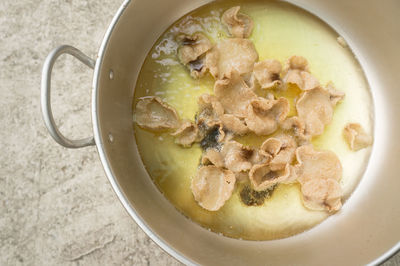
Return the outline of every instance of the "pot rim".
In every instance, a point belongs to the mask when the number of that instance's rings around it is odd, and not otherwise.
[[[196,263],[185,256],[177,250],[173,248],[164,240],[150,228],[147,224],[131,205],[125,196],[114,175],[111,170],[110,165],[103,147],[104,142],[100,134],[100,129],[98,115],[98,88],[100,77],[100,69],[103,61],[107,46],[111,38],[112,33],[115,27],[123,13],[132,0],[124,0],[124,1],[110,23],[100,46],[94,70],[92,88],[92,108],[91,112],[92,116],[93,130],[94,138],[99,156],[104,170],[109,181],[120,202],[121,202],[124,208],[142,230],[159,246],[170,255],[185,265],[196,265]],[[383,263],[400,250],[400,241],[398,243],[367,265],[377,265]],[[290,0],[282,0],[284,1],[308,11],[315,15],[312,9]],[[325,19],[324,21],[329,25],[336,30],[331,23],[327,23]]]

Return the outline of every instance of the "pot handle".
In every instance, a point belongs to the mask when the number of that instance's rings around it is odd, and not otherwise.
[[[42,72],[41,89],[41,105],[43,118],[46,126],[50,134],[56,142],[63,146],[67,148],[78,148],[95,145],[95,141],[93,137],[83,139],[75,140],[71,140],[65,137],[59,130],[54,120],[51,107],[51,76],[53,67],[55,62],[61,54],[67,54],[71,55],[89,67],[93,69],[95,65],[95,60],[93,60],[77,49],[71,46],[67,45],[63,45],[56,48],[50,52],[45,61]]]

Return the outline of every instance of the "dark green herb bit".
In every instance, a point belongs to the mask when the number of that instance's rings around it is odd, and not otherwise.
[[[247,185],[241,190],[240,195],[240,197],[243,203],[248,206],[259,206],[263,204],[265,200],[269,198],[270,197],[273,190],[274,190],[275,186],[274,186],[267,190],[263,191],[256,191],[252,189],[249,185]]]
[[[208,130],[204,138],[201,140],[200,145],[203,150],[205,150],[209,148],[216,148],[221,144],[218,142],[219,134],[219,126],[214,126]]]

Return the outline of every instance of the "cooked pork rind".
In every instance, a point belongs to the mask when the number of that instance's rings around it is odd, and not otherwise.
[[[196,33],[191,36],[189,35],[182,35],[178,36],[178,41],[180,41],[182,45],[178,50],[178,57],[182,64],[188,67],[191,73],[191,76],[195,78],[199,78],[203,76],[206,71],[206,67],[204,67],[205,53],[213,47],[213,46],[209,40],[204,34],[200,33]]]
[[[247,114],[247,107],[250,101],[257,98],[257,96],[247,85],[237,71],[230,72],[230,77],[215,81],[214,92],[218,100],[222,105],[226,113],[234,115],[241,118],[245,117]]]
[[[183,122],[179,128],[173,133],[171,135],[175,137],[175,143],[176,143],[185,147],[189,147],[197,140],[199,131],[197,125],[190,121],[183,121]]]
[[[278,127],[278,123],[283,121],[287,116],[289,112],[290,108],[289,103],[287,99],[282,97],[276,100],[269,100],[259,97],[258,98],[251,100],[247,107],[247,114],[245,118],[246,123],[248,128],[252,131],[258,135],[267,135],[273,133]]]
[[[335,106],[336,104],[344,99],[345,95],[345,93],[336,89],[333,84],[334,83],[330,82],[326,85],[325,90],[327,90],[329,92],[330,96],[330,100],[332,104],[333,105]]]
[[[280,79],[280,73],[282,69],[281,63],[277,60],[263,60],[265,61],[258,62],[254,64],[254,70],[253,68],[254,77],[258,82],[263,89],[268,89],[276,86],[280,86],[282,83]]]
[[[339,96],[340,93],[330,87],[329,90],[318,87],[317,88],[303,92],[296,104],[296,107],[299,119],[303,121],[305,125],[305,134],[312,136],[322,135],[325,125],[329,124],[332,120],[333,116],[333,109],[336,103],[345,95]]]
[[[248,131],[247,125],[245,124],[244,119],[241,119],[231,114],[225,114],[221,116],[220,119],[225,129],[226,129],[236,135],[243,135],[247,133]]]
[[[336,181],[340,180],[342,175],[342,167],[340,161],[336,155],[336,154],[330,151],[317,151],[310,145],[305,145],[300,147],[296,151],[296,156],[298,163],[295,167],[296,169],[297,180],[302,184],[305,184],[307,181],[320,178],[323,179],[332,179]]]
[[[224,159],[220,151],[210,148],[212,149],[207,149],[203,154],[201,160],[201,164],[206,165],[214,165],[221,168],[225,167]]]
[[[158,97],[151,96],[149,97],[140,98],[136,105],[134,119],[139,126],[143,128],[155,131],[161,131],[169,129],[177,129],[180,125],[180,120],[177,113],[174,108],[165,103]]]
[[[239,12],[240,8],[240,6],[236,6],[229,9],[224,12],[221,18],[222,24],[226,26],[231,36],[239,38],[248,38],[251,34],[254,25],[252,19],[248,16]]]
[[[301,191],[303,195],[303,202],[305,206],[309,209],[314,210],[328,210],[329,212],[336,211],[340,209],[342,205],[341,201],[342,191],[341,187],[337,181],[332,179],[313,179],[301,185]]]
[[[332,151],[315,151],[311,145],[300,146],[296,151],[296,155],[298,163],[297,165],[293,167],[294,173],[292,173],[297,179],[302,186],[301,190],[303,195],[303,202],[306,207],[313,210],[322,210],[335,211],[341,209],[341,201],[342,191],[338,182],[342,175],[342,166],[337,156]]]
[[[224,108],[215,96],[207,94],[203,94],[199,97],[198,101],[199,111],[197,118],[198,124],[204,124],[208,127],[210,127],[214,125],[220,121],[219,117],[224,114]]]
[[[267,139],[260,147],[260,153],[270,158],[269,166],[272,171],[282,170],[287,166],[285,165],[291,164],[294,158],[297,145],[295,141],[291,136],[287,135],[280,135],[280,136]]]
[[[372,137],[366,133],[362,126],[360,124],[356,123],[350,123],[345,126],[343,133],[344,137],[348,144],[351,150],[357,151],[361,149],[365,148],[371,145],[372,143]]]
[[[211,165],[209,166],[204,166],[200,167],[198,171],[196,176],[192,180],[191,185],[191,189],[195,199],[201,207],[207,210],[212,211],[216,211],[220,209],[231,196],[234,189],[235,183],[235,176],[233,172],[229,170],[216,167],[216,166]]]
[[[209,51],[206,55],[206,59],[205,64],[210,73],[217,79],[222,79],[226,77],[230,77],[231,72],[235,70],[241,75],[252,72],[254,64],[258,59],[258,54],[253,43],[249,39],[235,38],[230,38],[220,42]]]
[[[283,72],[284,76],[283,81],[287,84],[295,84],[302,90],[310,90],[316,88],[320,85],[318,80],[313,76],[309,73],[308,66],[308,61],[304,57],[300,56],[293,56],[288,59],[285,68]]]
[[[305,127],[304,122],[297,117],[298,116],[294,116],[284,120],[284,121],[280,123],[280,127],[287,132],[291,133],[295,136],[296,140],[299,145],[304,145],[309,143],[311,138],[311,136],[305,134]]]
[[[259,191],[265,190],[279,183],[286,183],[290,175],[290,170],[289,165],[286,165],[284,169],[275,171],[271,169],[268,163],[263,164],[257,164],[252,167],[249,173],[249,177],[251,182],[251,184],[254,190]]]
[[[229,141],[225,142],[222,148],[221,153],[224,158],[224,163],[226,168],[234,172],[248,171],[252,167],[251,158],[255,151],[235,141]]]

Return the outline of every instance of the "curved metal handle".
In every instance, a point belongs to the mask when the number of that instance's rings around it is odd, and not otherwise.
[[[50,52],[45,61],[42,72],[41,91],[41,103],[43,119],[50,134],[54,139],[57,142],[61,145],[67,148],[79,148],[87,146],[96,145],[93,137],[77,140],[71,140],[67,138],[59,131],[57,126],[54,120],[51,107],[51,76],[53,67],[55,62],[60,55],[65,54],[69,54],[76,58],[83,63],[89,67],[93,69],[95,65],[95,61],[87,56],[77,49],[71,46],[63,45]]]

